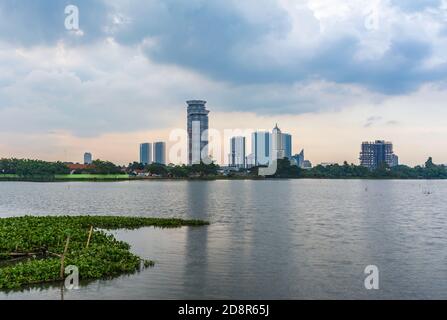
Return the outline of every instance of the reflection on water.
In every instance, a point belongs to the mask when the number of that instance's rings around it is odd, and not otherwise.
[[[64,299],[278,299],[327,299],[447,298],[447,259],[446,210],[447,181],[286,180],[280,181],[178,181],[99,183],[70,182],[66,183],[0,183],[0,216],[32,214],[111,214],[190,218],[209,220],[212,224],[207,227],[171,229],[164,230],[148,228],[132,231],[113,231],[118,238],[132,244],[132,250],[143,258],[156,260],[155,266],[135,274],[112,279],[83,283],[80,290],[64,292]],[[60,299],[60,286],[43,286],[7,293],[0,293],[0,299]],[[380,291],[368,291],[364,289],[364,268],[372,263],[380,268]]]

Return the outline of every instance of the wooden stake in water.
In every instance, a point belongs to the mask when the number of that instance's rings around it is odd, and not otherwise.
[[[89,245],[93,231],[93,226],[91,226],[89,233],[87,242],[86,247],[87,249],[89,246]]]
[[[66,252],[67,254],[70,238],[68,235],[65,246],[64,251],[61,257],[61,263],[60,278],[63,279],[64,277],[64,263]]]

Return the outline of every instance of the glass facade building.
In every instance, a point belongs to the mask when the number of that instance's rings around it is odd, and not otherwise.
[[[292,146],[292,137],[290,134],[284,133],[283,135],[282,133],[282,138],[284,154],[284,157],[290,160],[291,160],[292,156],[292,151],[293,153]]]
[[[290,160],[292,157],[292,136],[286,133],[282,133],[278,126],[275,126],[272,133],[261,131],[252,133],[252,156],[253,160],[250,164],[256,166],[263,165],[267,165],[274,159],[272,158],[279,159],[287,158]]]
[[[262,165],[268,165],[270,160],[271,150],[271,144],[270,142],[271,138],[271,134],[268,132],[254,132],[252,135],[252,145],[253,165],[257,166]]]
[[[144,165],[146,165],[152,163],[152,144],[150,143],[144,143],[140,144],[140,163]]]
[[[155,163],[166,165],[166,143],[164,142],[155,142],[154,145],[153,159]]]

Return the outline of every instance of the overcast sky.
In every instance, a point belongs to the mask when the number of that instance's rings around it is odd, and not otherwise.
[[[272,129],[276,122],[282,130],[293,134],[295,154],[304,148],[312,163],[346,161],[357,163],[361,141],[383,139],[392,141],[401,162],[412,165],[423,163],[429,155],[438,163],[447,163],[447,91],[447,0],[243,0],[70,0],[1,0],[0,8],[0,157],[38,158],[48,160],[81,161],[84,151],[91,151],[95,157],[124,164],[138,159],[138,146],[141,141],[168,140],[171,130],[186,127],[186,99],[206,99],[210,110],[210,126],[217,129]],[[80,30],[67,30],[65,9],[71,3],[79,8]]]

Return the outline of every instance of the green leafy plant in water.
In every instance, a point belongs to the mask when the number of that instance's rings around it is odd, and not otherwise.
[[[202,226],[209,223],[198,220],[165,219],[157,218],[104,216],[48,216],[42,217],[26,216],[0,219],[0,289],[13,289],[28,285],[62,280],[60,276],[61,260],[60,256],[64,251],[66,240],[70,236],[68,250],[65,258],[64,265],[76,265],[79,269],[80,279],[97,279],[111,277],[137,271],[141,265],[146,268],[155,265],[152,261],[142,260],[131,252],[129,244],[118,240],[112,235],[108,234],[103,230],[126,229],[134,229],[147,226],[152,226],[162,228],[175,228],[183,226]],[[88,247],[86,246],[91,226],[95,228],[92,233]]]

